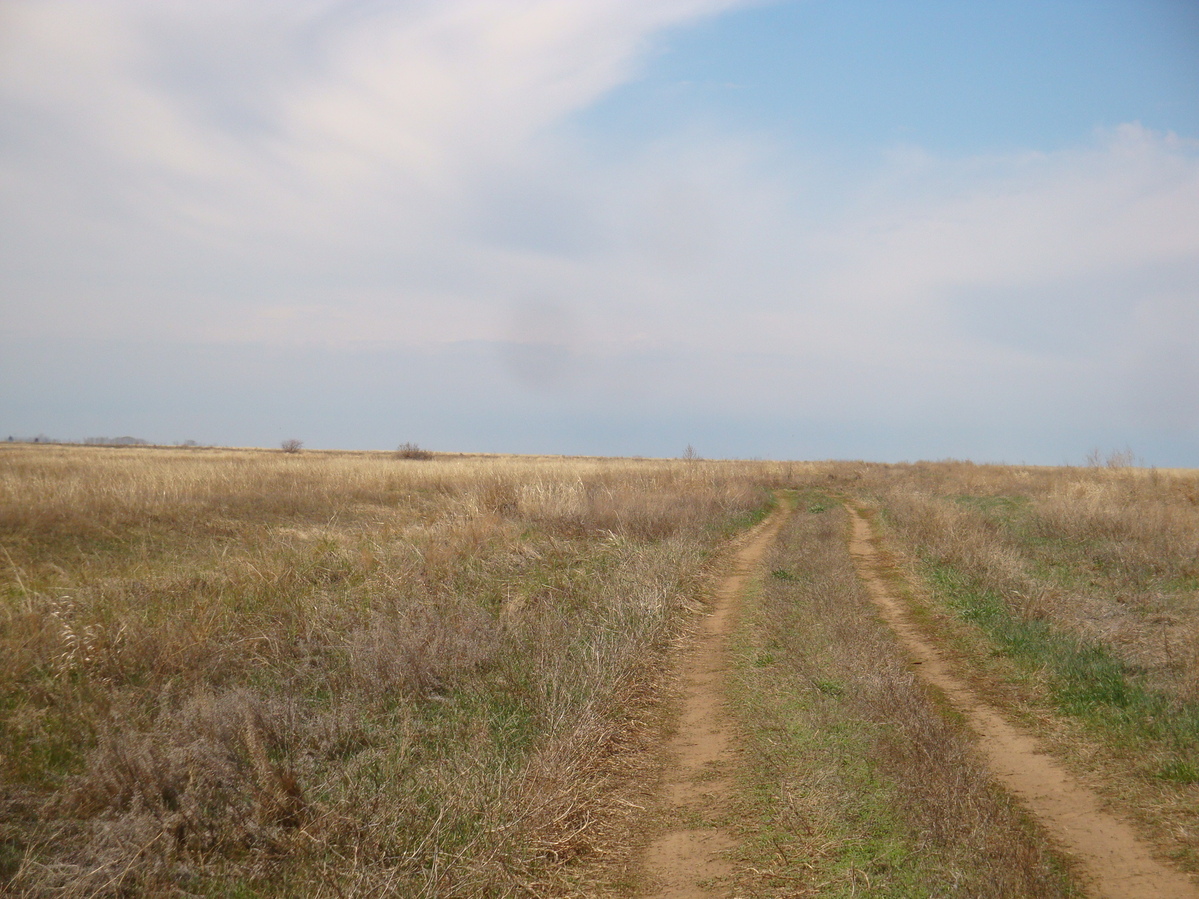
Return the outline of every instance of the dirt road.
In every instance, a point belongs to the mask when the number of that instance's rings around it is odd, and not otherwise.
[[[729,664],[727,643],[740,599],[752,575],[792,510],[785,498],[771,516],[751,532],[733,558],[730,572],[720,581],[713,596],[712,607],[691,649],[682,661],[681,712],[677,729],[668,748],[672,762],[665,777],[665,811],[670,827],[648,847],[645,864],[650,884],[649,894],[667,899],[695,899],[721,895],[719,879],[731,872],[726,853],[737,844],[731,835],[717,825],[731,794],[731,724],[724,705],[724,681]]]
[[[850,548],[862,578],[883,615],[918,664],[919,675],[943,693],[964,716],[979,737],[979,747],[997,781],[1014,794],[1068,853],[1079,860],[1091,895],[1113,899],[1199,899],[1199,890],[1187,876],[1154,859],[1147,844],[1140,840],[1127,822],[1103,809],[1098,796],[1042,751],[1033,736],[1013,726],[952,673],[941,653],[914,625],[903,602],[890,590],[884,577],[871,526],[860,510],[852,509],[853,531]]]

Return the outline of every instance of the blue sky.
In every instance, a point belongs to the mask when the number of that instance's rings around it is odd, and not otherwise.
[[[646,78],[613,92],[627,109],[630,95],[646,96],[665,84],[689,82],[695,95],[689,113],[705,105],[739,128],[761,128],[801,145],[856,151],[912,141],[936,153],[970,153],[1042,149],[1075,144],[1094,129],[1138,120],[1148,128],[1193,132],[1199,123],[1196,85],[1199,81],[1199,6],[1184,0],[1136,0],[1132,2],[1002,2],[979,4],[952,2],[824,2],[766,4],[704,22],[669,38],[669,51],[651,61]],[[669,104],[661,104],[653,115],[670,117]]]
[[[627,0],[185,3],[12,0],[0,7],[0,432],[74,439],[131,434],[155,441],[273,446],[292,436],[313,447],[387,449],[407,440],[441,450],[678,456],[689,443],[708,457],[919,459],[1080,463],[1092,449],[1131,449],[1149,465],[1199,467],[1199,6],[1187,0],[949,3]]]

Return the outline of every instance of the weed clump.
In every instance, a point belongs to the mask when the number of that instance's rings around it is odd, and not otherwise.
[[[433,458],[434,454],[430,451],[424,449],[414,442],[404,442],[399,445],[395,452],[396,458],[410,460],[428,460]]]

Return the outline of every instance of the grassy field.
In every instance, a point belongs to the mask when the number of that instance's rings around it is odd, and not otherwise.
[[[949,463],[907,466],[443,456],[423,461],[387,454],[135,448],[0,446],[0,891],[22,896],[631,896],[642,888],[636,866],[670,712],[666,684],[677,642],[700,613],[726,541],[762,517],[778,489],[794,489],[802,500],[734,639],[740,660],[732,700],[745,733],[739,888],[747,895],[1066,895],[1072,888],[1068,867],[1047,849],[1035,826],[988,783],[959,724],[911,680],[893,640],[863,599],[845,551],[844,497],[873,508],[926,627],[958,654],[981,691],[1042,735],[1185,867],[1199,871],[1199,482],[1193,474],[1099,469],[1016,469]]]

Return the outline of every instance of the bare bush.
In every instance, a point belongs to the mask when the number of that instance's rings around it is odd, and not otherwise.
[[[1129,446],[1121,450],[1112,450],[1105,455],[1102,450],[1095,448],[1087,453],[1087,465],[1092,468],[1099,468],[1104,467],[1115,470],[1133,467],[1137,464],[1137,456]]]
[[[433,458],[434,454],[430,451],[424,449],[414,442],[406,442],[400,444],[395,452],[396,458],[414,460],[428,460]]]
[[[284,453],[292,454],[296,454],[300,452],[303,446],[303,442],[301,440],[294,438],[285,439],[281,444],[281,448]]]

